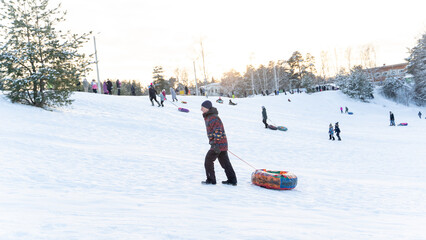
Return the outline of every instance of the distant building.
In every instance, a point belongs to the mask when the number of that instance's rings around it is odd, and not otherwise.
[[[223,89],[220,83],[213,83],[200,87],[205,91],[206,95],[211,96],[222,96],[223,94]]]
[[[408,64],[409,63],[402,63],[400,64],[388,65],[384,65],[380,67],[373,68],[367,69],[365,70],[367,71],[369,76],[369,80],[373,81],[374,82],[380,82],[384,81],[387,77],[398,77],[405,78],[407,75],[406,68]]]

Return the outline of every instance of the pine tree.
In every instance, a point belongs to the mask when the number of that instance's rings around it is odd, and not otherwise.
[[[162,66],[155,66],[153,70],[153,84],[156,89],[157,87],[157,91],[161,91],[163,89],[169,89],[169,85],[167,81],[164,79],[163,70]]]
[[[301,86],[301,82],[304,69],[303,63],[304,61],[303,57],[301,53],[297,51],[296,50],[288,60],[287,63],[289,65],[290,69],[290,78],[291,88],[298,88]]]
[[[410,50],[410,57],[407,59],[409,63],[407,67],[407,72],[413,75],[414,83],[414,100],[420,105],[426,104],[426,34],[423,34],[422,38],[418,40],[418,44],[414,48]]]
[[[89,60],[84,54],[80,54],[78,50],[87,40],[90,33],[81,35],[66,33],[55,29],[56,24],[65,21],[65,14],[59,11],[60,5],[52,9],[48,9],[48,0],[2,0],[3,5],[0,9],[0,17],[2,22],[0,26],[2,38],[5,42],[0,42],[0,69],[5,75],[5,83],[10,91],[6,95],[14,102],[23,103],[39,107],[68,105],[72,102],[69,98],[79,79],[88,71]]]

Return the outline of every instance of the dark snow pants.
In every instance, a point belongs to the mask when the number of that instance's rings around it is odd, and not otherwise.
[[[336,136],[337,136],[339,141],[341,141],[340,134],[339,132],[336,132]]]
[[[157,100],[156,97],[150,97],[150,100],[152,104],[152,106],[154,106],[153,99],[156,103],[157,102],[157,103],[160,107],[160,104]]]
[[[265,124],[265,128],[268,128],[267,119],[263,119],[263,121],[261,121]]]
[[[216,184],[216,180],[214,168],[214,161],[218,158],[219,162],[221,166],[224,170],[229,182],[236,183],[237,183],[237,180],[236,175],[230,162],[227,151],[222,151],[219,153],[215,153],[215,151],[211,149],[207,152],[205,159],[205,167],[207,179]]]

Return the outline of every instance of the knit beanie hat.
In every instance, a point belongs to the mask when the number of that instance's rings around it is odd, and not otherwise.
[[[209,109],[213,106],[212,105],[211,101],[208,100],[204,101],[201,105],[201,106],[206,108]]]

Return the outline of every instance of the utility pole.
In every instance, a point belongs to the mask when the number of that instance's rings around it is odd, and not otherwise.
[[[201,49],[202,53],[203,66],[204,78],[204,82],[205,86],[207,84],[207,80],[206,76],[205,67],[204,52],[202,40],[200,40]]]
[[[253,73],[254,67],[252,62],[253,58],[253,54],[252,52],[250,56],[251,68],[251,72],[252,88],[252,93],[253,97],[255,95],[254,88],[254,80]]]
[[[196,95],[199,96],[198,89],[197,79],[196,74],[195,60],[193,61],[194,71],[195,79],[196,91]]]
[[[253,71],[253,67],[252,65],[251,73],[252,87],[252,91],[253,97],[255,95],[254,88],[254,82]]]
[[[97,51],[96,44],[95,36],[93,36],[94,40],[95,56],[96,63],[97,75],[98,84],[99,94],[102,94],[102,90],[103,92],[102,86],[100,82],[99,72],[98,65]]]
[[[277,80],[276,65],[274,62],[274,72],[275,86],[275,91],[274,92],[278,90]]]

